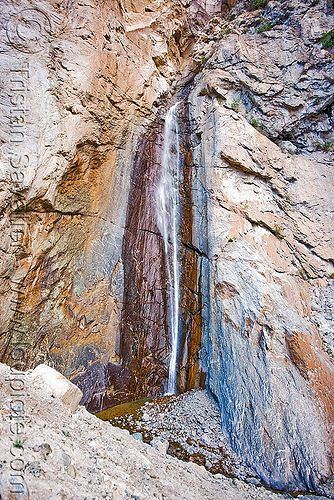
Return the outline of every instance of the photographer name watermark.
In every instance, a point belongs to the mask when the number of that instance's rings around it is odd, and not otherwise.
[[[11,440],[9,469],[10,468],[9,479],[10,491],[12,498],[19,499],[29,499],[29,492],[24,473],[26,464],[24,459],[25,427],[25,422],[26,416],[25,411],[27,394],[26,389],[26,373],[17,371],[12,367],[10,367],[10,375],[6,379],[10,387],[10,395],[11,399],[10,403],[9,420],[9,427]]]
[[[10,200],[9,221],[10,254],[14,257],[15,267],[19,265],[20,257],[25,253],[25,239],[28,228],[27,215],[22,211],[25,205],[24,200],[23,188],[25,184],[25,174],[30,164],[30,156],[25,151],[25,142],[27,138],[28,126],[28,103],[30,79],[30,70],[29,61],[25,60],[20,62],[13,63],[9,71],[9,77],[7,93],[8,117],[8,139],[5,156],[9,178],[11,196]],[[29,499],[29,491],[25,479],[24,444],[26,440],[25,436],[26,380],[26,375],[24,371],[27,367],[28,354],[30,343],[24,327],[24,295],[23,282],[11,277],[10,282],[11,299],[9,308],[12,316],[6,334],[9,340],[6,360],[10,366],[10,376],[6,379],[10,387],[9,422],[9,431],[11,443],[10,449],[9,476],[9,486],[11,495],[16,499]]]
[[[3,334],[8,341],[5,354],[5,360],[10,366],[10,373],[6,380],[9,385],[10,398],[8,420],[8,430],[10,438],[9,483],[7,487],[12,498],[16,500],[30,499],[30,497],[25,475],[27,464],[24,457],[26,438],[27,398],[26,370],[29,366],[29,354],[32,347],[25,325],[26,308],[25,277],[21,269],[22,261],[27,255],[29,224],[29,215],[25,212],[27,188],[32,177],[34,165],[32,158],[38,158],[37,143],[31,140],[30,133],[38,124],[34,123],[30,108],[33,101],[31,90],[31,75],[36,69],[38,54],[47,48],[52,33],[50,20],[46,13],[39,9],[29,8],[10,14],[6,29],[8,44],[11,48],[10,66],[6,71],[8,78],[5,96],[7,123],[7,141],[2,149],[6,167],[7,178],[9,182],[10,201],[8,209],[8,218],[10,247],[9,252],[12,256],[13,270],[10,281],[11,302],[10,307],[11,317],[7,332]]]
[[[33,8],[28,8],[19,12],[12,14],[7,24],[6,31],[9,44],[19,52],[31,54],[41,52],[49,41],[52,34],[52,29],[50,20],[46,13],[39,9]]]

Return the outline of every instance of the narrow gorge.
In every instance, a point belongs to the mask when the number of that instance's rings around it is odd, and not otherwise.
[[[81,1],[35,0],[1,0],[3,24],[1,42],[1,303],[0,362],[24,371],[46,364],[60,372],[82,391],[81,405],[94,414],[132,401],[186,401],[187,394],[208,395],[219,410],[225,452],[249,472],[244,474],[265,487],[285,492],[308,492],[334,499],[334,250],[333,246],[334,72],[334,12],[331,0],[166,0],[85,0]]]

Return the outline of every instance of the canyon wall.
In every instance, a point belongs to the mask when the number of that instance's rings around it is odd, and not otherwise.
[[[186,19],[184,8],[178,4],[158,3],[118,4],[114,2],[4,2],[2,6],[4,27],[1,43],[2,115],[1,243],[2,247],[1,289],[3,304],[1,312],[1,358],[7,362],[16,362],[18,367],[27,368],[45,361],[80,383],[84,390],[86,403],[91,402],[91,408],[101,409],[110,380],[116,377],[120,358],[121,331],[124,287],[123,240],[127,220],[127,208],[133,168],[137,157],[137,146],[158,113],[159,99],[168,97],[169,90],[199,22],[195,17]]]
[[[1,37],[1,215],[1,360],[24,370],[45,362],[71,378],[83,390],[83,403],[92,411],[134,398],[165,392],[169,359],[168,290],[162,240],[156,219],[155,190],[160,174],[163,139],[163,119],[168,108],[178,100],[181,143],[181,216],[180,239],[182,335],[178,362],[180,391],[207,385],[220,403],[224,431],[232,447],[265,483],[278,488],[329,492],[333,466],[334,376],[333,291],[333,119],[334,52],[320,41],[334,26],[332,5],[327,1],[215,2],[115,2],[111,1],[59,2],[48,0],[33,3],[2,1],[4,27]]]
[[[224,429],[234,449],[248,461],[265,481],[278,488],[314,489],[332,473],[334,405],[333,386],[333,314],[329,304],[333,302],[333,140],[333,55],[319,44],[320,35],[333,29],[333,19],[320,2],[312,8],[302,4],[289,11],[287,4],[269,3],[265,19],[242,12],[234,21],[219,29],[212,23],[194,47],[195,58],[205,54],[205,66],[196,77],[189,96],[193,133],[195,177],[194,190],[202,193],[199,205],[196,246],[209,254],[205,277],[206,284],[204,324],[208,371],[208,385],[220,402]],[[262,34],[257,27],[266,22],[276,26]],[[204,205],[206,214],[206,227],[202,228]]]

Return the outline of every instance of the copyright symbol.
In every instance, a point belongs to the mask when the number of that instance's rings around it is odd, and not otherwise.
[[[13,47],[21,52],[33,54],[42,51],[45,45],[49,41],[49,37],[51,34],[51,23],[47,15],[42,11],[38,9],[29,8],[23,10],[20,12],[12,15],[9,20],[6,28],[8,41]]]

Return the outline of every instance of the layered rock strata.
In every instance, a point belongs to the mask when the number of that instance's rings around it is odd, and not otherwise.
[[[252,15],[242,12],[222,30],[213,23],[194,49],[198,58],[206,54],[205,67],[197,76],[189,96],[193,134],[194,192],[201,192],[197,222],[197,247],[209,255],[203,281],[207,284],[204,318],[209,387],[219,399],[224,429],[234,450],[241,455],[267,483],[279,488],[327,489],[322,484],[333,472],[333,424],[334,420],[333,319],[326,304],[333,291],[333,196],[333,178],[331,170],[333,159],[333,55],[322,47],[320,35],[333,29],[333,18],[328,17],[325,4],[319,2],[313,9],[304,4],[270,2],[265,10]],[[203,210],[208,214],[203,228]]]
[[[137,3],[87,2],[83,3],[3,2],[3,19],[8,31],[2,31],[1,86],[2,90],[1,265],[1,358],[22,370],[46,362],[72,378],[84,392],[83,402],[93,411],[130,398],[164,392],[168,370],[169,334],[166,325],[168,294],[161,239],[154,215],[153,193],[161,158],[163,117],[176,96],[181,102],[179,114],[182,142],[182,223],[180,229],[182,273],[181,282],[182,336],[178,370],[180,391],[203,385],[207,371],[207,384],[220,403],[223,430],[232,448],[269,486],[329,492],[328,482],[333,473],[333,260],[332,229],[333,93],[333,5],[323,0],[312,2],[274,1],[232,2]]]
[[[123,303],[128,284],[124,282],[123,249],[126,243],[128,203],[137,147],[158,110],[158,100],[167,94],[196,32],[208,16],[201,7],[202,19],[197,19],[192,8],[187,19],[185,8],[178,4],[146,3],[116,5],[112,2],[93,2],[62,4],[41,1],[32,6],[29,2],[2,2],[3,23],[8,29],[1,34],[2,122],[2,168],[1,229],[2,260],[0,288],[4,300],[1,315],[1,358],[23,369],[45,361],[77,381],[84,391],[84,400],[93,409],[102,409],[107,389],[113,384],[121,384],[120,391],[128,392],[118,374],[122,367],[120,350],[130,350],[120,333],[127,313]],[[131,380],[131,376],[123,373],[123,379]],[[163,356],[168,357],[168,345]]]

